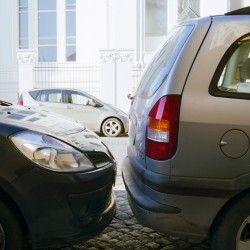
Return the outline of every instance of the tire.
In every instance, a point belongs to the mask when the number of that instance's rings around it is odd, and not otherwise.
[[[119,136],[122,132],[123,128],[122,123],[116,118],[110,118],[106,120],[105,120],[102,125],[102,132],[105,136],[110,137],[115,137]]]
[[[13,209],[2,201],[0,199],[0,250],[20,250],[24,249],[24,235],[22,225],[18,217]]]
[[[211,233],[211,250],[245,250],[250,249],[250,194],[233,203],[223,211],[222,215],[220,216],[214,224]]]

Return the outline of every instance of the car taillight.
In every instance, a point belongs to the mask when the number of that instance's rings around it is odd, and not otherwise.
[[[22,105],[23,107],[24,103],[23,100],[23,96],[21,95],[19,99],[17,104],[20,105]]]
[[[177,95],[168,95],[170,96],[165,96],[158,100],[158,101],[151,110],[149,114],[147,126],[146,145],[146,156],[156,160],[167,160],[171,158],[175,153],[177,146],[178,138],[179,116],[180,110],[181,96]]]
[[[23,105],[23,101],[21,100],[19,100],[17,104],[19,105]]]

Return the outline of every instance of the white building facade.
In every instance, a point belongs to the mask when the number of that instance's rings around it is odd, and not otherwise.
[[[128,112],[130,102],[127,98],[127,94],[137,87],[138,79],[145,65],[158,47],[164,40],[171,29],[181,20],[214,14],[223,14],[229,11],[250,5],[250,0],[133,0],[0,0],[0,32],[1,36],[0,45],[0,99],[11,102],[16,103],[19,95],[22,91],[28,89],[48,87],[48,88],[59,87],[78,88],[89,92],[105,101],[113,104]]]

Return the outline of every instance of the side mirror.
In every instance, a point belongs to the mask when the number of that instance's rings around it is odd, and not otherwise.
[[[128,99],[133,100],[134,98],[134,91],[131,91],[127,96]]]
[[[102,104],[97,101],[99,100],[92,99],[91,100],[88,104],[89,105],[93,107],[100,108],[98,107],[103,107],[103,105]]]
[[[97,105],[94,99],[91,99],[90,103],[89,104],[90,106],[94,107],[98,106]]]

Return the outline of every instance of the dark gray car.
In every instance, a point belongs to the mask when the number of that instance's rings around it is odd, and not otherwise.
[[[131,207],[136,217],[141,223],[158,230],[169,234],[204,239],[211,237],[211,249],[230,250],[245,250],[250,248],[250,153],[249,149],[250,123],[250,6],[221,16],[212,16],[183,22],[170,33],[166,42],[155,56],[145,71],[131,105],[130,116],[131,125],[129,134],[130,142],[128,149],[128,155],[123,164],[123,176]]]
[[[66,246],[88,239],[101,232],[112,220],[116,210],[116,203],[112,188],[115,182],[116,170],[116,163],[112,155],[96,134],[77,123],[65,119],[60,116],[18,106],[0,106],[0,219],[0,250],[22,250],[26,246],[35,249]]]

